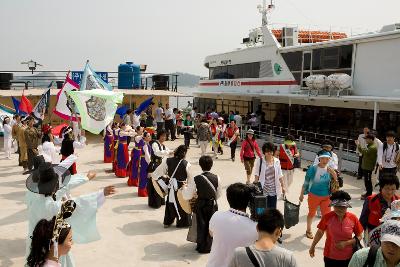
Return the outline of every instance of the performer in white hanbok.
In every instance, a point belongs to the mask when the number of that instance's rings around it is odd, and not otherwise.
[[[10,124],[10,118],[7,116],[5,116],[3,120],[4,138],[4,148],[5,156],[7,159],[11,159],[12,141],[12,127]]]
[[[28,230],[26,251],[29,252],[31,241],[31,236],[36,225],[41,219],[45,219],[49,220],[59,212],[63,200],[70,198],[69,191],[74,188],[94,178],[96,174],[90,171],[86,177],[80,174],[70,175],[68,169],[76,159],[76,156],[72,155],[58,165],[54,167],[50,162],[45,162],[43,157],[35,157],[35,169],[27,179],[26,185],[29,190],[26,196],[26,201],[28,209]],[[77,206],[75,212],[67,221],[74,227],[74,241],[78,243],[86,243],[98,240],[100,237],[96,223],[96,217],[97,211],[103,204],[106,196],[114,194],[115,190],[114,186],[109,186],[97,192],[92,193],[73,198]],[[60,257],[60,262],[63,267],[75,266],[70,252],[64,257]]]
[[[55,146],[54,141],[54,137],[51,132],[52,128],[50,125],[46,124],[42,127],[42,132],[43,134],[42,139],[42,143],[38,148],[39,155],[43,156],[46,162],[50,162],[53,164],[57,164],[60,162],[59,158],[60,148],[59,146]]]

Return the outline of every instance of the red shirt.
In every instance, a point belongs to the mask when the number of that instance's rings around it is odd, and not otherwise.
[[[348,246],[341,250],[336,248],[335,244],[340,241],[346,241],[351,239],[355,236],[359,236],[363,232],[363,228],[357,217],[353,214],[349,212],[346,213],[342,221],[340,221],[338,217],[334,211],[332,211],[327,214],[323,216],[317,227],[321,230],[326,232],[326,240],[324,250],[324,256],[331,259],[340,260],[347,260],[351,258],[353,253],[353,249],[352,246]]]
[[[241,160],[243,160],[245,158],[255,158],[255,152],[257,153],[259,157],[262,157],[259,147],[256,141],[254,140],[249,140],[247,137],[242,143],[240,155]],[[251,142],[251,146],[250,144]]]

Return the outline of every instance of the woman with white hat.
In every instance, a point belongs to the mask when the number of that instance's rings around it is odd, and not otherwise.
[[[329,197],[331,193],[330,188],[331,180],[333,179],[337,181],[337,176],[335,171],[327,166],[331,158],[331,154],[327,152],[324,152],[319,155],[319,164],[311,166],[307,171],[299,198],[301,203],[304,199],[304,195],[308,195],[308,206],[309,210],[307,218],[307,227],[306,234],[307,238],[312,239],[314,238],[311,229],[312,221],[316,214],[317,208],[320,207],[323,216],[331,211],[330,206],[330,201]]]

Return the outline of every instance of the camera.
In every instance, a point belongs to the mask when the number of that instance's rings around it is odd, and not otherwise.
[[[260,182],[255,182],[252,184],[247,185],[249,190],[250,196],[250,200],[248,204],[248,206],[250,210],[251,217],[250,217],[253,221],[257,221],[260,216],[263,215],[266,209],[266,196],[264,196],[262,187]]]

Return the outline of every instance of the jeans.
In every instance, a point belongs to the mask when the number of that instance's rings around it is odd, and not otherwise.
[[[364,182],[366,190],[366,196],[368,196],[372,195],[372,189],[373,191],[372,184],[372,178],[371,180],[372,173],[372,169],[371,171],[363,169],[362,172],[364,180]]]
[[[276,209],[277,207],[277,197],[276,195],[274,196],[265,196],[268,198],[266,199],[267,203],[266,204],[267,208],[271,208]]]
[[[231,151],[231,159],[235,159],[235,153],[237,145],[237,144],[236,140],[234,143],[233,141],[230,145]]]

